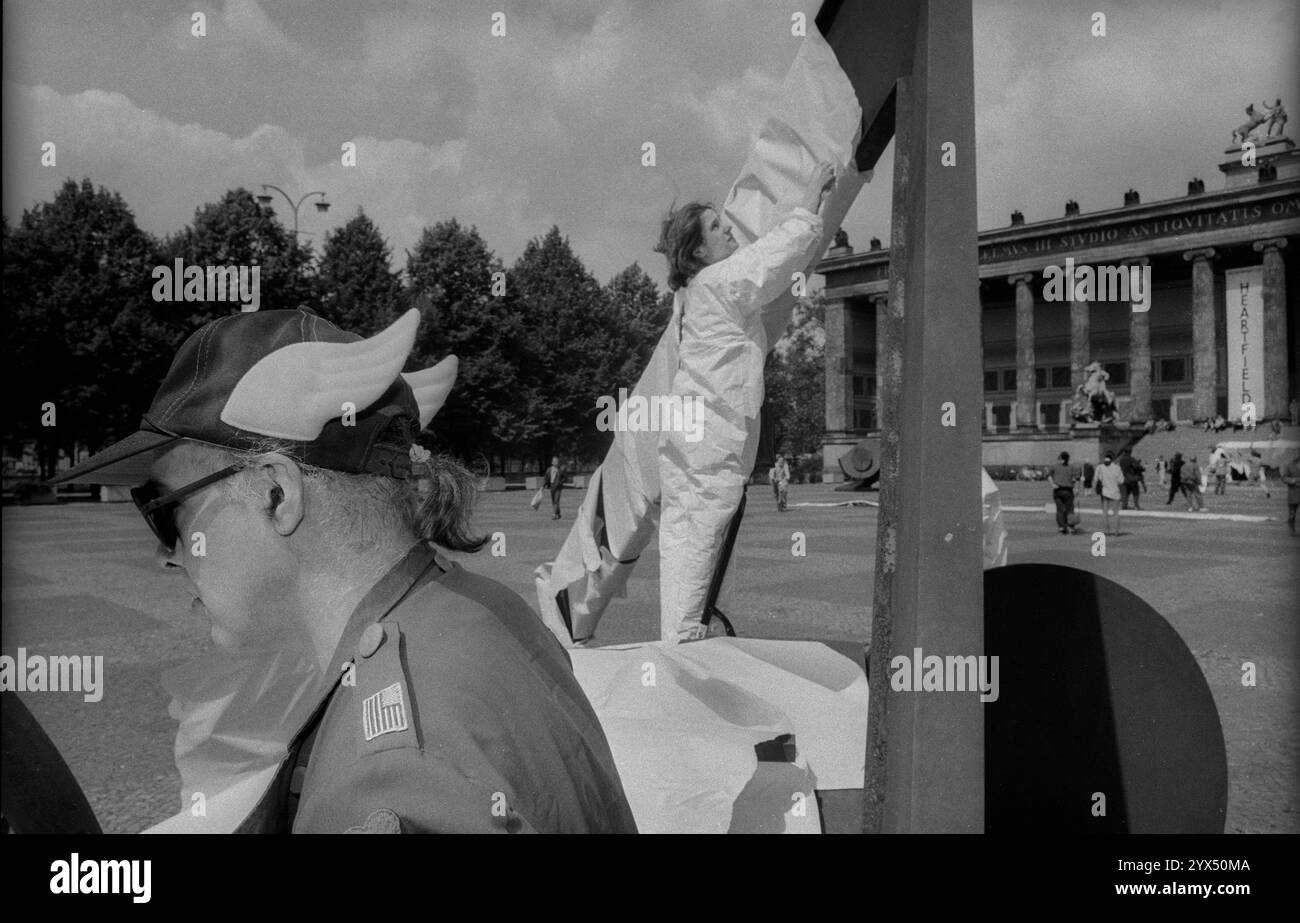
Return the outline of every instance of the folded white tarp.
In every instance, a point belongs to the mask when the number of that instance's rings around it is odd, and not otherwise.
[[[688,644],[652,643],[572,650],[575,673],[601,721],[638,826],[642,833],[820,832],[815,790],[862,789],[864,776],[868,690],[865,674],[859,666],[819,642],[713,638]],[[759,762],[754,746],[792,733],[797,754],[794,763]]]

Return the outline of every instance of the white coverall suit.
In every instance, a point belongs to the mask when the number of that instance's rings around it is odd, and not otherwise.
[[[692,443],[680,432],[617,432],[607,456],[592,478],[570,534],[554,560],[537,567],[536,584],[541,618],[566,646],[590,638],[611,599],[625,595],[627,579],[638,558],[658,531],[661,551],[660,599],[662,640],[673,642],[698,633],[704,602],[721,550],[726,525],[735,512],[756,457],[765,352],[785,330],[795,303],[793,273],[810,273],[868,177],[851,168],[864,116],[850,81],[819,32],[810,29],[788,73],[774,110],[763,124],[722,210],[743,249],[702,271],[675,296],[673,316],[632,394],[641,398],[697,395],[704,400],[703,440]],[[794,205],[804,200],[822,162],[834,164],[840,177],[824,203],[820,218]]]
[[[757,453],[765,355],[769,348],[761,309],[791,288],[793,274],[805,270],[818,255],[823,229],[822,218],[800,207],[755,243],[700,271],[675,297],[672,327],[680,332],[670,394],[685,399],[699,394],[704,403],[704,438],[691,442],[683,432],[668,432],[661,435],[659,461],[661,496],[660,531],[660,587],[661,639],[684,640],[702,636],[705,600],[729,521],[737,510]]]

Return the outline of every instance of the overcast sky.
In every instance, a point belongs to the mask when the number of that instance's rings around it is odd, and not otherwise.
[[[450,217],[477,226],[497,255],[512,263],[529,239],[557,224],[601,282],[635,259],[663,284],[663,259],[651,251],[662,213],[674,197],[722,200],[798,46],[789,28],[793,11],[816,15],[817,0],[576,0],[372,2],[333,0],[235,0],[190,6],[165,0],[115,0],[111,3],[4,0],[4,212],[12,221],[35,202],[48,200],[66,177],[86,177],[123,195],[143,228],[161,235],[189,223],[196,208],[234,187],[276,183],[295,195],[324,188],[334,206],[325,217],[304,205],[302,228],[321,234],[364,209],[387,238],[399,268],[422,227]],[[1101,2],[976,0],[974,16],[979,228],[1003,227],[1015,207],[1031,222],[1060,216],[1067,198],[1076,198],[1084,213],[1118,206],[1130,185],[1148,202],[1182,195],[1195,174],[1213,191],[1224,184],[1216,166],[1248,102],[1280,98],[1295,113],[1287,134],[1300,135],[1300,7],[1292,0]],[[860,249],[873,234],[888,240],[892,147],[844,225]],[[358,142],[358,167],[340,165],[340,145]],[[57,167],[40,166],[41,142],[57,142]],[[207,15],[207,37],[191,36],[191,13]],[[641,166],[641,145],[656,143],[657,166]],[[1106,37],[1091,35],[1092,13],[1106,13]],[[491,35],[492,12],[506,13],[506,36]]]

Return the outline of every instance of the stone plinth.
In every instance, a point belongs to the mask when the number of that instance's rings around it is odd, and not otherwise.
[[[1244,151],[1240,145],[1225,150],[1225,159],[1217,166],[1225,174],[1227,190],[1256,185],[1259,181],[1259,168],[1268,165],[1276,169],[1276,181],[1300,177],[1300,151],[1289,137],[1281,136],[1255,142],[1254,165],[1243,164]]]

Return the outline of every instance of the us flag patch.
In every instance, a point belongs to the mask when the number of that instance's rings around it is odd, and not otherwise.
[[[383,734],[405,730],[408,726],[404,706],[401,684],[395,683],[366,698],[363,702],[363,730],[367,742]]]

